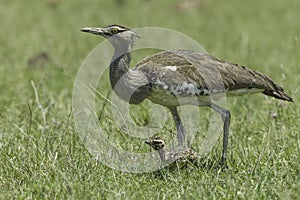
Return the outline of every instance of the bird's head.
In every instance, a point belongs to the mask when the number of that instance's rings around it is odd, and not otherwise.
[[[96,35],[100,35],[104,37],[105,38],[109,39],[109,40],[115,48],[118,48],[126,46],[131,47],[134,45],[134,41],[140,37],[139,35],[130,29],[124,26],[120,25],[110,25],[103,28],[89,27],[91,28],[82,28],[81,31],[84,32],[91,33]]]
[[[156,150],[160,150],[164,148],[165,146],[165,144],[164,140],[159,137],[155,136],[151,138],[150,138],[144,142],[149,145]]]

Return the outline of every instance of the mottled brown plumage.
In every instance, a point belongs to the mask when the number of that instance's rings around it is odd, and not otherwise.
[[[194,162],[198,157],[197,158],[197,153],[191,148],[182,148],[174,149],[170,151],[166,152],[165,147],[165,143],[163,139],[157,136],[155,136],[146,140],[145,143],[147,144],[157,151],[161,159],[161,161],[166,162],[171,162],[175,161],[180,162]]]
[[[178,144],[180,146],[184,145],[185,137],[185,130],[177,110],[177,106],[188,104],[202,106],[209,106],[221,115],[224,123],[223,130],[223,149],[222,153],[221,164],[226,164],[226,158],[228,142],[228,137],[230,121],[230,111],[216,104],[213,97],[223,94],[230,96],[261,92],[270,96],[287,101],[294,101],[283,91],[285,90],[265,75],[240,65],[230,63],[214,57],[206,53],[195,52],[188,50],[176,50],[166,51],[147,57],[142,60],[132,69],[130,69],[130,51],[135,41],[139,36],[135,32],[124,26],[116,25],[111,25],[103,28],[83,28],[81,31],[103,36],[109,40],[113,46],[115,50],[110,66],[110,79],[111,85],[117,95],[122,99],[132,104],[138,104],[147,98],[153,102],[168,107],[171,112],[176,125]]]
[[[230,95],[241,95],[252,91],[246,91],[252,89],[257,89],[256,92],[262,92],[267,95],[283,100],[292,101],[292,99],[286,94],[284,92],[283,88],[278,85],[268,77],[263,74],[240,65],[230,63],[214,57],[206,53],[202,53],[186,50],[175,50],[171,51],[165,51],[148,57],[139,62],[134,69],[143,71],[154,83],[159,80],[170,88],[178,86],[185,82],[190,83],[200,90],[206,90],[207,92],[196,94],[197,96],[214,94],[219,93],[226,93]],[[189,94],[183,90],[177,92],[176,96],[189,96]],[[177,66],[176,72],[165,68],[165,66]],[[239,90],[244,89],[244,92]]]

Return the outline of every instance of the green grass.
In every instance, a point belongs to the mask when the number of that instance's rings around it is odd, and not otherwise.
[[[171,1],[146,0],[142,1],[62,1],[58,0],[38,1],[1,1],[0,12],[1,31],[0,36],[0,91],[0,199],[143,199],[271,199],[297,199],[300,195],[300,164],[299,160],[300,144],[300,90],[300,40],[299,12],[300,4],[299,0],[279,1],[264,0],[243,1],[201,0],[199,4],[183,8],[179,0]],[[242,64],[267,74],[286,89],[287,93],[293,97],[295,103],[286,103],[259,95],[227,99],[228,108],[232,111],[228,165],[229,169],[225,171],[203,167],[189,167],[185,169],[173,169],[165,168],[157,172],[140,174],[123,173],[112,169],[95,160],[87,151],[74,127],[72,115],[72,90],[76,73],[87,54],[104,39],[81,33],[80,28],[88,26],[101,26],[115,23],[136,27],[156,26],[174,29],[190,36],[203,45],[211,54],[229,61]],[[114,123],[104,122],[105,128],[120,138],[125,138],[126,144],[133,142],[129,148],[136,149],[136,145],[146,151],[141,139],[136,140],[120,134]],[[42,60],[40,66],[27,65],[28,60],[41,52],[47,52],[49,59]],[[213,162],[219,158],[221,147],[221,140],[206,158],[204,162]],[[133,108],[137,122],[142,124],[148,117],[146,111]],[[160,134],[167,138],[174,137],[174,129],[169,121],[165,128]],[[42,109],[47,108],[44,117],[36,100],[31,80],[36,87]],[[208,109],[202,109],[205,116],[201,129],[205,130],[209,118]],[[104,101],[101,100],[97,106],[101,109]],[[192,147],[199,148],[195,142]],[[146,102],[144,108],[151,104]],[[275,112],[277,118],[272,117]]]

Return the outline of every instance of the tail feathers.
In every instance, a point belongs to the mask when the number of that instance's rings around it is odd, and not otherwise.
[[[289,96],[282,90],[271,91],[269,90],[265,90],[263,93],[263,94],[274,97],[278,99],[279,99],[287,101],[293,102],[293,99]]]

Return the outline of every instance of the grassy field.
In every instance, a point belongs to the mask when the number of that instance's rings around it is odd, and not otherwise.
[[[182,0],[170,1],[149,0],[73,1],[47,0],[10,1],[0,0],[0,20],[1,24],[0,41],[0,92],[0,199],[245,199],[299,199],[300,193],[300,109],[299,105],[300,65],[300,1],[296,0],[281,1],[277,0],[252,1],[238,0],[223,1],[219,0]],[[226,60],[245,65],[269,75],[274,80],[285,88],[294,99],[294,103],[286,103],[261,95],[256,95],[227,99],[227,106],[232,112],[232,120],[229,141],[229,170],[221,171],[213,168],[192,166],[182,169],[165,168],[157,172],[136,174],[120,172],[112,169],[95,160],[88,152],[75,129],[72,116],[72,90],[77,71],[87,54],[103,39],[79,32],[82,27],[91,26],[103,26],[116,23],[134,27],[156,26],[173,29],[189,35],[203,45],[209,53]],[[208,162],[218,160],[221,149],[221,140],[204,161]],[[159,134],[174,137],[174,131],[170,122],[166,131]],[[147,118],[147,113],[143,110],[138,116]],[[207,114],[203,120],[204,130],[208,120]],[[116,130],[108,124],[107,130]],[[197,150],[197,142],[192,145]],[[202,113],[209,111],[205,108]],[[140,140],[133,143],[139,144]]]

